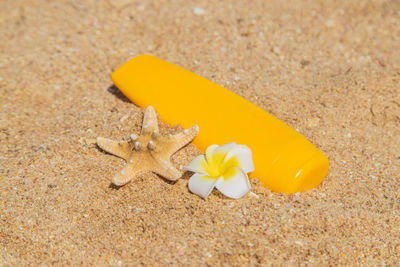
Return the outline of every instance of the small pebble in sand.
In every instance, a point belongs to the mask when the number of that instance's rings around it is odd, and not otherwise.
[[[335,26],[335,22],[332,20],[327,20],[325,24],[328,28],[331,28]]]
[[[196,15],[204,15],[205,13],[205,9],[204,9],[200,7],[194,7],[193,9],[193,13]]]
[[[318,126],[320,119],[316,117],[317,118],[313,118],[307,119],[306,126],[309,128],[313,128],[317,126]]]
[[[275,46],[272,48],[272,52],[277,55],[279,55],[281,51],[280,51],[279,47]]]
[[[128,114],[126,115],[125,115],[120,118],[120,122],[124,122],[129,116]]]
[[[301,246],[303,246],[303,243],[299,240],[298,240],[294,242],[296,243],[294,244]]]
[[[260,196],[252,192],[249,192],[249,196],[252,197],[257,198],[258,200],[259,197]]]

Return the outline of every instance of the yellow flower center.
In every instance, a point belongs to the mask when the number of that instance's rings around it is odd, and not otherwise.
[[[218,178],[222,176],[227,180],[230,176],[228,172],[234,167],[238,167],[239,165],[239,161],[235,158],[237,157],[232,157],[224,163],[225,156],[226,158],[226,153],[218,152],[214,153],[211,158],[207,157],[206,156],[207,162],[207,166],[205,170],[208,174],[210,176],[214,178]]]

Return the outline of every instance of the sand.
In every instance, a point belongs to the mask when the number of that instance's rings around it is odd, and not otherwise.
[[[295,265],[396,265],[400,255],[400,1],[390,1],[263,1],[77,1],[12,0],[0,3],[0,266],[69,264],[126,266],[133,265],[220,266]],[[193,71],[229,89],[261,107],[299,131],[329,157],[331,165],[329,174],[317,189],[289,196],[272,192],[254,181],[252,193],[239,200],[227,199],[216,191],[205,201],[187,190],[188,172],[175,184],[152,174],[144,174],[118,190],[110,185],[110,178],[124,165],[123,161],[99,150],[92,142],[98,135],[115,139],[140,130],[143,110],[127,100],[113,87],[109,75],[114,69],[134,56],[149,53]],[[186,164],[201,152],[191,144],[173,156],[174,165]],[[174,133],[182,128],[160,122],[162,133]]]

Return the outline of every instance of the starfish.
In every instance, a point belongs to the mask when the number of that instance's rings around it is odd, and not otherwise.
[[[162,136],[159,132],[156,112],[152,106],[148,106],[144,115],[142,128],[139,137],[135,134],[131,134],[128,141],[115,141],[100,137],[97,138],[97,144],[100,148],[109,153],[126,160],[127,164],[123,169],[112,178],[112,184],[119,186],[124,185],[131,181],[140,172],[151,171],[171,181],[175,181],[181,177],[182,173],[173,166],[170,160],[172,155],[191,141],[192,141],[199,131],[199,127],[196,125],[192,127],[174,135]]]

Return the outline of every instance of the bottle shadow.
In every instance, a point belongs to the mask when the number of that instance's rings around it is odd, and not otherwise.
[[[107,91],[119,99],[125,102],[131,103],[131,102],[118,88],[114,85],[112,85],[107,88]]]

